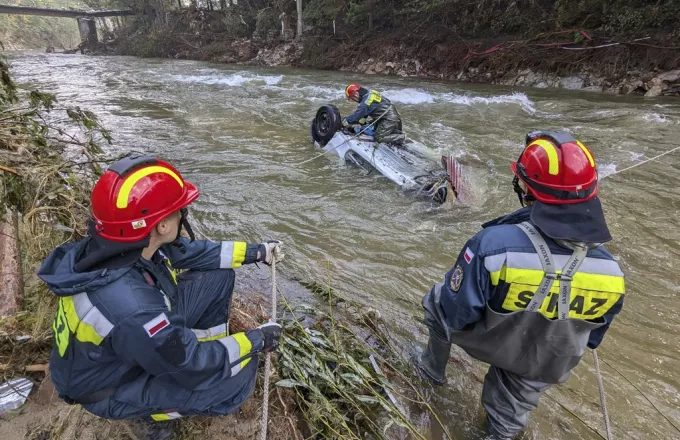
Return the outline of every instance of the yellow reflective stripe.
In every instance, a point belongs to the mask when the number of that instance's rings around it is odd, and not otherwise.
[[[57,348],[61,357],[64,357],[65,354],[70,342],[70,331],[68,325],[68,321],[65,314],[62,301],[62,297],[58,302],[58,309],[53,322],[53,332]]]
[[[169,259],[166,259],[166,265],[170,273],[172,279],[175,285],[179,284],[178,283],[177,279],[177,275],[175,269],[173,268]]]
[[[240,267],[245,260],[247,246],[247,242],[234,242],[232,257],[232,267],[235,268]]]
[[[595,167],[595,163],[593,158],[591,154],[587,148],[579,141],[576,141],[577,145],[581,148],[588,158],[589,161],[591,166],[594,167]]]
[[[154,421],[164,421],[177,419],[183,417],[177,412],[172,412],[168,413],[152,414],[151,417]]]
[[[75,309],[75,305],[73,301],[73,297],[68,297],[63,297],[59,300],[63,301],[63,309],[71,332],[75,334],[77,340],[81,342],[89,342],[99,346],[104,338],[97,334],[97,333],[92,325],[82,322],[78,316]]]
[[[571,284],[573,289],[580,289],[621,294],[625,294],[625,285],[624,278],[619,276],[577,272],[574,276]],[[531,269],[509,268],[505,267],[500,275],[500,279],[509,284],[519,284],[539,286],[543,278],[544,274],[543,270]],[[554,283],[554,290],[557,291],[559,282]],[[561,274],[561,269],[556,272]]]
[[[380,93],[375,90],[371,90],[368,100],[366,101],[366,105],[369,106],[374,102],[381,102],[382,98]]]
[[[223,338],[227,336],[227,332],[222,332],[224,333],[216,334],[215,336],[211,336],[203,338],[198,338],[198,341],[201,342],[206,342],[218,340]]]
[[[534,146],[534,145],[543,148],[548,156],[549,164],[549,174],[553,175],[557,175],[559,172],[559,161],[556,148],[551,142],[541,139],[537,139],[530,144],[529,147]]]
[[[609,311],[618,301],[621,298],[622,294],[611,292],[606,292],[576,288],[572,286],[570,300],[570,307],[569,318],[575,319],[590,320],[596,319],[601,317]],[[524,310],[528,305],[538,289],[536,285],[511,284],[502,306],[504,310],[512,311]],[[558,318],[558,309],[559,291],[555,284],[549,294],[545,299],[538,310],[538,312],[550,319]]]
[[[113,325],[90,301],[87,293],[80,293],[75,295],[60,298],[59,303],[59,307],[53,328],[55,330],[56,340],[60,353],[64,353],[68,344],[68,334],[62,334],[67,327],[70,332],[74,334],[77,340],[81,342],[88,342],[99,346],[103,340],[113,329]]]
[[[192,331],[196,336],[199,342],[206,342],[221,339],[227,337],[227,328],[226,324],[222,324],[208,329],[192,329]]]
[[[242,333],[237,333],[231,336],[238,342],[240,351],[239,358],[241,358],[247,355],[251,352],[252,348],[252,343],[247,337],[245,333],[241,332]],[[240,367],[243,368],[247,365],[251,358],[248,358],[240,362]]]
[[[126,179],[120,189],[117,197],[116,208],[123,209],[128,206],[128,200],[130,192],[136,183],[143,178],[150,175],[150,174],[161,173],[167,174],[173,177],[181,187],[185,186],[179,176],[171,170],[165,167],[159,166],[150,166],[141,169],[135,172],[128,177]]]
[[[498,285],[505,267],[503,267],[503,269],[496,271],[490,272],[490,277],[491,283],[494,287]]]

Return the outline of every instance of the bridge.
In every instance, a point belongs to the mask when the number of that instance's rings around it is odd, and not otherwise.
[[[126,16],[132,15],[135,13],[130,10],[99,10],[83,11],[75,10],[53,9],[30,7],[20,6],[0,5],[0,14],[29,15],[76,18],[86,17],[90,18],[101,17]]]
[[[75,18],[77,22],[80,34],[81,41],[87,41],[87,45],[97,45],[98,39],[95,18],[129,16],[135,13],[130,10],[92,10],[88,11],[78,10],[52,9],[21,6],[0,5],[0,14],[27,15]],[[83,52],[82,46],[79,46]]]

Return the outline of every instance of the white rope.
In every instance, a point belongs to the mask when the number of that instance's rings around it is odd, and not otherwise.
[[[266,440],[267,436],[268,415],[269,393],[269,387],[271,363],[271,354],[269,351],[265,356],[263,401],[262,414],[260,426],[260,440]],[[276,322],[277,307],[276,286],[276,263],[278,255],[274,252],[271,265],[272,281],[271,302],[272,300],[272,313],[270,319],[271,322]]]
[[[655,160],[661,157],[680,149],[680,146],[679,146],[672,149],[649,159],[647,159],[641,162],[615,172],[604,177],[609,177],[623,172],[639,166],[644,164]]]
[[[358,133],[348,139],[342,143],[310,159],[301,162],[295,165],[299,166],[313,161],[319,158],[324,156],[350,141],[357,138],[368,129],[374,125],[387,114],[387,113],[392,107],[391,105],[380,116],[365,127]]]
[[[603,383],[600,367],[599,361],[596,349],[592,350],[596,374],[600,396],[601,405],[603,413],[606,434],[608,440],[613,440],[613,436],[611,430],[609,416],[606,404],[606,401]]]

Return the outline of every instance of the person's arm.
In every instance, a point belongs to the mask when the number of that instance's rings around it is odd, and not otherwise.
[[[343,126],[347,126],[347,125],[360,123],[360,120],[367,118],[369,114],[369,107],[366,103],[365,97],[360,103],[355,111],[351,114],[346,117],[343,121]]]
[[[174,268],[179,269],[207,270],[236,268],[246,264],[261,262],[270,263],[274,248],[280,248],[282,243],[277,241],[256,244],[236,241],[215,242],[208,240],[196,240],[192,242],[182,236],[181,241],[184,249],[171,245],[164,245],[161,249],[163,253],[170,261]]]
[[[117,355],[126,363],[139,365],[152,376],[170,376],[182,387],[189,390],[205,390],[213,387],[225,379],[236,376],[249,364],[257,353],[276,349],[281,332],[281,326],[274,323],[268,323],[246,332],[237,333],[214,340],[199,340],[193,331],[185,327],[184,318],[171,311],[159,309],[135,312],[115,327],[111,335],[112,346]]]
[[[607,311],[603,317],[605,324],[590,332],[588,343],[588,348],[595,349],[599,346],[603,339],[605,334],[606,333],[615,317],[620,313],[623,307],[624,297],[623,294],[610,310]]]
[[[441,291],[441,303],[448,325],[454,329],[461,330],[466,326],[481,320],[490,294],[489,286],[490,282],[489,272],[485,268],[483,258],[479,254],[479,240],[474,236],[465,245],[459,255],[454,266],[445,276]]]

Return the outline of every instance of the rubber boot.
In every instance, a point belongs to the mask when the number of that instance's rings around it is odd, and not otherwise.
[[[451,344],[447,342],[442,342],[440,339],[430,336],[426,350],[416,364],[416,367],[423,377],[433,383],[434,385],[441,386],[446,383],[446,368],[450,354]]]

